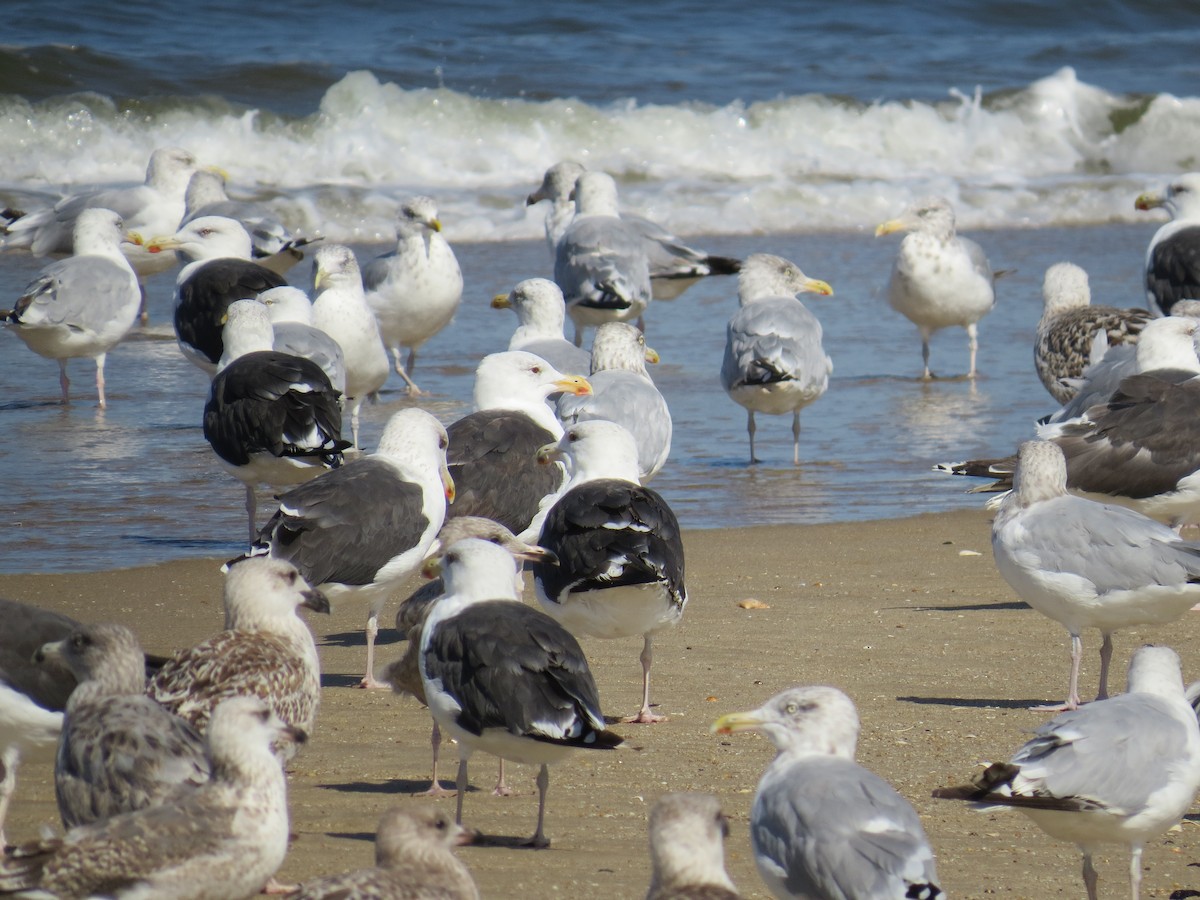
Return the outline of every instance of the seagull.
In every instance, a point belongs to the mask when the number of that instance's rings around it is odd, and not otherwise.
[[[421,630],[431,607],[446,592],[441,577],[429,581],[402,602],[396,614],[396,629],[408,642],[403,656],[384,670],[382,680],[388,683],[396,693],[411,695],[424,705],[428,706],[420,676],[418,660]],[[510,552],[515,559],[523,560],[550,556],[545,550],[517,539],[508,528],[490,519],[474,516],[447,518],[427,556],[427,560],[440,556],[449,546],[468,538],[477,538],[497,544]],[[438,778],[438,767],[441,738],[440,728],[434,719],[431,737],[432,771],[430,787],[419,795],[437,797],[452,793],[441,787]],[[492,794],[499,796],[511,795],[504,778],[504,760],[500,759],[500,776]],[[523,589],[523,578],[518,571],[514,590],[519,597]]]
[[[759,873],[775,898],[828,900],[853,897],[937,898],[945,895],[938,884],[934,854],[915,810],[892,786],[854,761],[860,725],[854,702],[840,690],[827,686],[794,687],[778,694],[754,711],[722,715],[711,728],[722,735],[754,730],[763,732],[778,752],[759,780],[751,811],[751,843]]]
[[[257,300],[239,300],[229,305],[222,338],[224,351],[203,412],[203,433],[222,465],[245,485],[245,503],[251,543],[256,538],[257,485],[262,482],[276,489],[302,483],[343,463],[342,453],[351,443],[341,438],[342,414],[339,395],[322,369],[310,360],[273,350],[274,334],[267,308]]]
[[[102,208],[88,208],[75,219],[74,236],[76,255],[48,266],[26,288],[11,311],[0,312],[0,319],[38,355],[58,361],[63,404],[69,403],[68,359],[89,356],[95,360],[99,408],[106,408],[104,368],[107,353],[127,335],[136,321],[141,299],[137,276],[120,248],[129,238],[118,213]]]
[[[351,413],[351,424],[354,447],[359,448],[359,418],[362,404],[382,388],[388,378],[389,364],[375,316],[367,302],[357,261],[352,250],[344,245],[326,245],[315,253],[314,270],[313,325],[331,336],[341,346],[344,356],[346,385],[345,402]]]
[[[240,222],[249,234],[252,242],[252,259],[282,276],[305,257],[302,248],[320,239],[297,237],[265,207],[259,204],[233,200],[227,195],[225,177],[219,172],[202,168],[191,175],[185,194],[185,209],[182,225],[202,216],[220,216],[235,219]]]
[[[563,332],[566,310],[561,289],[551,279],[533,278],[521,281],[508,294],[497,294],[490,303],[493,309],[511,309],[516,313],[519,324],[509,342],[508,349],[526,351],[541,357],[563,372],[590,372],[591,354],[566,339]]]
[[[447,503],[454,500],[454,484],[446,467],[447,431],[432,415],[412,407],[395,413],[386,425],[375,453],[353,460],[281,495],[279,508],[260,533],[249,555],[264,555],[294,564],[304,578],[338,602],[342,597],[362,598],[368,603],[366,670],[360,686],[367,688],[389,687],[374,677],[374,649],[379,613],[392,591],[419,566],[444,521]]]
[[[1031,607],[1066,627],[1071,637],[1071,671],[1066,705],[1055,709],[1073,709],[1079,706],[1078,678],[1082,651],[1082,629],[1096,627],[1102,634],[1098,699],[1106,699],[1113,631],[1145,624],[1166,624],[1179,618],[1200,600],[1200,545],[1182,540],[1174,530],[1135,511],[1074,496],[1066,491],[1066,462],[1061,449],[1050,441],[1029,441],[1021,444],[1012,492],[1003,500],[992,526],[992,545],[997,568],[1006,582]]]
[[[1135,208],[1139,210],[1165,209],[1172,220],[1159,228],[1148,245],[1145,261],[1145,281],[1148,309],[1158,315],[1170,315],[1176,302],[1188,299],[1200,299],[1200,262],[1197,258],[1197,248],[1200,244],[1200,173],[1186,173],[1179,176],[1162,192],[1144,192],[1136,198]]]
[[[172,235],[156,237],[147,242],[147,249],[152,253],[174,250],[189,261],[177,275],[173,318],[178,344],[185,357],[211,377],[215,372],[223,352],[222,331],[227,308],[234,301],[254,298],[268,289],[285,285],[286,281],[281,276],[251,260],[251,238],[239,221],[225,217],[207,216],[192,220]]]
[[[572,195],[577,207],[577,214],[557,245],[553,279],[562,291],[568,312],[575,325],[574,344],[581,345],[584,328],[608,321],[640,320],[652,297],[648,258],[640,233],[619,216],[616,182],[605,173],[585,172],[578,179]]]
[[[531,565],[536,595],[541,607],[573,634],[609,639],[642,635],[642,703],[638,714],[621,721],[650,724],[666,718],[652,713],[649,698],[653,634],[681,620],[687,600],[684,572],[684,549],[677,517],[658,493],[639,484],[636,446],[629,432],[615,423],[596,419],[569,427],[557,445],[548,445],[538,452],[540,460],[567,458],[572,475],[563,493],[546,512],[537,544],[554,555],[558,562],[534,561]]]
[[[738,900],[739,895],[724,867],[724,839],[728,837],[728,822],[715,795],[703,793],[671,793],[661,797],[651,810],[649,821],[649,840],[653,873],[646,900]]]
[[[1153,317],[1145,310],[1090,305],[1091,295],[1086,271],[1070,262],[1060,262],[1048,268],[1043,281],[1043,312],[1037,328],[1034,347],[1035,368],[1045,388],[1061,404],[1068,404],[1078,392],[1078,382],[1092,358],[1097,339],[1107,348],[1137,343],[1139,333]]]
[[[297,615],[301,607],[328,614],[329,602],[321,592],[310,587],[292,565],[282,560],[254,557],[229,563],[223,591],[225,629],[168,659],[147,685],[146,694],[205,734],[211,731],[210,719],[222,702],[233,696],[254,696],[264,701],[281,720],[307,733],[314,725],[320,697],[320,670],[315,643],[307,624]],[[295,752],[295,745],[283,745],[284,752]]]
[[[541,358],[523,351],[506,351],[485,356],[477,368],[473,392],[475,411],[448,426],[447,464],[455,484],[456,500],[448,515],[481,516],[494,519],[516,533],[528,528],[539,510],[540,501],[559,490],[566,479],[562,467],[538,465],[536,455],[539,448],[562,437],[562,425],[545,401],[550,394],[563,393],[573,396],[586,396],[592,389],[589,381],[581,376],[563,374]]]
[[[657,300],[675,299],[699,279],[707,276],[737,274],[742,263],[737,259],[713,255],[690,247],[660,225],[646,218],[625,213],[620,216],[640,233],[648,260],[653,298]],[[585,170],[581,164],[571,161],[562,161],[547,169],[540,187],[528,196],[526,205],[531,206],[544,200],[551,200],[551,206],[545,218],[545,234],[553,259],[559,241],[574,218],[576,209],[571,193],[578,178]]]
[[[516,564],[508,550],[480,539],[466,539],[450,546],[441,558],[426,565],[425,573],[442,574],[446,592],[427,615],[420,641],[420,672],[429,708],[441,728],[459,745],[456,820],[461,825],[469,756],[478,749],[520,763],[540,766],[537,782],[539,796],[537,828],[527,845],[543,849],[551,844],[544,832],[545,801],[549,783],[548,767],[578,749],[604,750],[620,746],[622,739],[606,729],[594,680],[578,642],[549,616],[520,602],[515,591]]]
[[[376,258],[362,269],[362,278],[368,303],[375,314],[384,343],[392,352],[396,371],[406,383],[409,395],[416,396],[423,393],[412,379],[418,348],[450,323],[461,302],[463,287],[462,274],[454,251],[442,235],[436,202],[428,196],[417,196],[401,204],[396,220],[397,250]],[[407,366],[401,363],[401,347],[409,348]]]
[[[1051,837],[1077,844],[1082,854],[1082,873],[1089,900],[1098,900],[1097,876],[1092,857],[1107,843],[1129,846],[1131,897],[1139,898],[1144,844],[1178,823],[1189,809],[1200,786],[1200,725],[1184,693],[1179,656],[1167,646],[1145,646],[1135,651],[1130,661],[1127,693],[1060,714],[1034,731],[1035,736],[1022,746],[1008,763],[993,763],[975,778],[975,784],[933,791],[934,798],[967,800],[986,810],[1009,807],[1020,809]]]
[[[558,415],[564,426],[597,419],[613,421],[625,427],[634,437],[638,452],[639,480],[644,483],[652,479],[667,461],[671,446],[672,422],[667,403],[646,370],[646,362],[658,363],[658,353],[647,346],[642,332],[628,323],[610,322],[598,326],[593,337],[589,382],[592,388],[591,394],[577,395],[563,394],[558,401]]]
[[[290,286],[269,289],[258,295],[258,301],[266,306],[273,330],[273,350],[305,358],[319,365],[328,377],[332,387],[344,396],[346,383],[345,361],[341,346],[330,335],[314,326],[312,302],[303,290]]]
[[[800,411],[826,392],[833,364],[822,348],[822,327],[814,315],[795,297],[798,292],[809,292],[827,296],[834,293],[828,283],[807,277],[794,263],[770,254],[752,254],[744,264],[738,278],[739,309],[729,321],[720,382],[731,399],[746,408],[751,463],[759,462],[754,453],[755,411],[776,415],[793,413],[794,464],[799,464]]]
[[[994,306],[994,276],[984,251],[976,242],[956,235],[954,210],[944,198],[931,198],[911,204],[898,218],[881,223],[875,231],[876,237],[899,231],[909,232],[901,243],[892,271],[888,291],[889,304],[916,325],[921,333],[925,381],[934,377],[929,367],[929,341],[934,331],[953,326],[964,327],[968,333],[970,356],[969,378],[976,378],[977,324]]]
[[[419,808],[393,807],[384,813],[378,824],[375,843],[375,867],[324,877],[300,885],[297,891],[288,895],[291,900],[352,900],[359,897],[383,900],[479,900],[478,890],[468,869],[452,852],[452,846],[470,842],[471,835],[442,811],[435,808]]]
[[[289,834],[285,774],[269,748],[277,742],[295,743],[304,740],[303,733],[279,720],[264,702],[251,696],[228,699],[214,711],[207,742],[214,777],[199,788],[180,792],[170,801],[69,830],[63,837],[40,840],[14,848],[0,862],[0,894],[65,897],[106,896],[170,897],[179,900],[254,897],[277,871],[286,855]]]
[[[145,656],[133,632],[122,624],[99,624],[82,626],[63,639],[41,646],[36,661],[66,666],[80,683],[68,700],[54,771],[55,793],[64,827],[71,828],[164,802],[182,786],[197,787],[210,779],[210,768],[203,739],[192,726],[145,695]]]

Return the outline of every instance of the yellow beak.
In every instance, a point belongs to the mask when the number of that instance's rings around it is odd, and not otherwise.
[[[659,354],[652,348],[646,345],[644,357],[646,362],[652,364],[658,364],[660,360]]]
[[[536,453],[536,460],[539,464],[546,465],[562,458],[562,454],[557,443],[551,443],[541,446]]]
[[[814,293],[821,295],[830,296],[833,294],[833,290],[829,284],[818,279],[808,279],[801,290]]]
[[[589,382],[584,378],[580,376],[567,376],[553,383],[556,388],[560,391],[578,396],[588,395],[592,393],[592,388]]]
[[[509,298],[509,294],[496,294],[491,301],[491,308],[496,309],[506,309],[511,308],[512,305]]]
[[[720,717],[711,725],[710,729],[713,733],[722,734],[730,734],[754,730],[764,723],[756,711],[730,713]]]
[[[442,565],[440,557],[430,557],[422,565],[420,571],[421,575],[425,578],[431,580],[438,577],[442,574]]]
[[[878,237],[904,230],[906,225],[899,219],[893,219],[884,222],[878,225],[875,231],[875,236]]]
[[[1157,192],[1144,192],[1137,197],[1134,205],[1136,210],[1149,210],[1162,207],[1165,199],[1163,195]]]
[[[453,503],[456,496],[456,489],[454,481],[447,467],[443,466],[440,471],[441,478],[447,503]]]

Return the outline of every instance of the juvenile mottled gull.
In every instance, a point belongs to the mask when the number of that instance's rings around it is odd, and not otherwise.
[[[210,717],[221,702],[232,696],[254,696],[262,699],[285,722],[308,733],[315,722],[320,695],[320,669],[315,643],[307,624],[297,615],[300,607],[328,613],[329,603],[322,593],[309,587],[293,565],[279,559],[249,558],[230,564],[224,586],[225,630],[171,657],[150,681],[146,694],[205,733],[209,728]]]
[[[433,606],[422,629],[419,664],[429,709],[444,732],[458,742],[460,758],[457,782],[457,821],[461,824],[469,756],[477,749],[540,768],[537,782],[539,797],[537,829],[528,842],[533,847],[549,847],[544,831],[545,800],[549,782],[548,767],[578,749],[610,749],[622,743],[620,737],[606,730],[596,688],[586,660],[576,640],[549,616],[518,601],[514,587],[516,568],[512,555],[502,547],[475,538],[453,544],[437,564],[445,581],[446,595]]]
[[[63,403],[69,402],[68,359],[91,356],[96,362],[96,382],[99,407],[106,407],[104,368],[106,356],[128,333],[136,321],[141,297],[136,275],[120,249],[127,238],[122,218],[110,209],[85,209],[75,222],[74,244],[76,255],[48,266],[27,286],[12,310],[0,313],[0,319],[38,355],[58,361]]]
[[[1132,854],[1129,870],[1132,898],[1140,896],[1143,846],[1179,822],[1191,805],[1200,785],[1200,727],[1185,695],[1178,655],[1168,647],[1145,646],[1135,651],[1130,662],[1127,693],[1066,712],[1039,727],[1008,763],[992,763],[967,786],[934,790],[933,797],[973,801],[984,810],[1008,807],[1020,809],[1051,837],[1077,844],[1083,855],[1083,878],[1089,900],[1097,900],[1097,876],[1092,857],[1107,843],[1128,846]]]
[[[934,331],[953,326],[965,327],[969,340],[970,362],[968,377],[976,377],[977,322],[994,307],[993,271],[982,248],[973,241],[956,235],[954,210],[944,198],[930,198],[910,205],[898,218],[880,224],[875,233],[879,236],[899,231],[909,232],[902,241],[890,277],[887,295],[890,305],[916,325],[921,335],[925,380],[934,377],[929,367],[930,340]]]
[[[431,415],[419,409],[405,409],[394,414],[385,428],[375,453],[352,461],[282,495],[278,510],[262,530],[250,553],[292,562],[307,581],[327,593],[336,603],[343,597],[364,599],[368,605],[366,667],[362,687],[386,688],[374,675],[374,646],[379,614],[392,591],[418,567],[444,521],[448,501],[454,501],[454,485],[444,462],[448,438],[444,427]]]
[[[558,415],[564,426],[597,419],[612,421],[625,427],[634,438],[637,446],[639,476],[642,483],[649,481],[659,472],[669,456],[672,433],[672,420],[666,401],[647,371],[646,362],[657,363],[659,359],[657,352],[646,346],[644,335],[635,327],[626,323],[603,323],[597,328],[593,339],[589,380],[592,388],[591,394],[577,395],[563,394],[558,401]]]
[[[640,659],[643,677],[642,704],[637,714],[623,721],[652,724],[665,718],[652,712],[649,698],[653,634],[680,621],[687,603],[684,550],[678,519],[662,496],[638,483],[637,448],[629,432],[615,423],[596,419],[569,427],[557,445],[549,445],[538,452],[542,459],[566,458],[572,475],[565,490],[546,513],[536,542],[555,556],[556,562],[536,561],[531,564],[536,595],[542,608],[574,634],[610,639],[643,635]]]
[[[583,329],[609,321],[630,321],[640,319],[652,298],[648,260],[640,232],[619,217],[616,182],[604,173],[585,172],[577,180],[573,195],[577,208],[576,215],[557,246],[553,278],[562,290],[567,309],[575,325],[574,343],[582,345]]]
[[[754,453],[755,411],[776,415],[793,414],[794,463],[799,464],[800,411],[826,391],[833,364],[822,348],[822,327],[814,315],[795,297],[800,291],[828,295],[833,293],[828,283],[807,277],[796,265],[780,257],[767,254],[754,254],[746,260],[738,277],[738,293],[740,308],[728,322],[726,344],[720,373],[722,385],[732,399],[746,408],[751,462],[759,462]]]
[[[715,795],[702,793],[673,793],[662,796],[651,810],[649,821],[649,840],[653,877],[645,900],[738,900],[739,895],[724,867],[724,841],[728,834],[728,822]]]
[[[1163,192],[1145,192],[1136,199],[1135,208],[1142,210],[1164,208],[1172,219],[1158,229],[1148,245],[1145,261],[1145,282],[1148,309],[1159,315],[1169,315],[1177,301],[1200,298],[1200,173],[1187,173],[1177,177]]]
[[[717,733],[728,734],[752,730],[762,731],[778,751],[759,781],[751,811],[751,843],[759,873],[775,897],[815,900],[861,897],[934,899],[943,895],[936,873],[934,855],[915,809],[886,782],[854,761],[860,721],[853,702],[840,690],[828,686],[794,687],[773,697],[757,710],[721,716],[712,726]]]
[[[452,852],[452,846],[469,842],[471,836],[445,812],[435,808],[417,808],[394,807],[384,813],[378,824],[375,842],[375,866],[338,875],[327,876],[301,885],[295,893],[289,894],[291,900],[442,900],[478,900],[479,894],[469,870]]]
[[[272,744],[303,741],[303,733],[283,723],[259,698],[241,697],[225,700],[214,713],[207,739],[214,777],[202,786],[176,795],[171,801],[70,830],[65,836],[19,845],[0,861],[0,893],[59,897],[130,896],[195,900],[236,900],[255,896],[283,863],[289,838],[285,774],[271,750]]]
[[[145,657],[133,632],[118,623],[82,626],[63,639],[45,644],[38,652],[38,662],[65,664],[80,683],[68,700],[56,760],[54,778],[59,813],[67,829],[160,803],[183,785],[195,787],[209,780],[210,770],[202,737],[191,725],[145,695]]]
[[[561,289],[552,281],[542,278],[531,278],[518,283],[510,293],[496,295],[491,302],[492,308],[499,309],[511,308],[517,316],[519,324],[509,341],[508,350],[530,352],[544,359],[563,372],[590,372],[591,358],[590,352],[576,346],[565,338],[563,330],[566,314],[566,309]]]
[[[435,200],[419,195],[401,204],[396,219],[397,250],[373,260],[362,269],[362,278],[367,300],[376,317],[384,345],[392,351],[396,372],[405,380],[410,396],[422,394],[412,377],[419,348],[450,323],[461,301],[463,288],[462,274],[455,254],[441,233],[441,225]],[[402,348],[409,348],[407,364],[401,364]]]
[[[279,489],[306,482],[322,472],[340,466],[350,442],[342,438],[342,412],[339,395],[322,369],[309,359],[274,351],[274,333],[266,307],[257,300],[240,300],[230,304],[223,333],[224,352],[203,411],[203,434],[225,469],[244,484],[250,542],[256,537],[257,484]]]
[[[1012,491],[1004,500],[992,526],[992,544],[996,565],[1002,577],[1028,605],[1065,626],[1071,637],[1071,672],[1065,709],[1079,706],[1078,678],[1082,651],[1082,629],[1096,627],[1102,635],[1098,700],[1107,698],[1107,680],[1112,651],[1112,633],[1124,627],[1172,622],[1200,601],[1200,545],[1183,540],[1173,529],[1126,508],[1102,504],[1067,493],[1065,461],[1061,449],[1050,441],[1029,441],[1021,445]]]
[[[1034,357],[1036,372],[1048,392],[1061,404],[1067,404],[1078,392],[1077,381],[1091,362],[1098,335],[1104,348],[1137,343],[1139,333],[1152,317],[1146,310],[1090,305],[1091,295],[1086,271],[1072,263],[1062,262],[1047,268],[1043,283],[1043,312],[1035,334]]]

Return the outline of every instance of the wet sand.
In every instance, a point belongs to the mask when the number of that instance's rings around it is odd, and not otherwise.
[[[618,725],[630,750],[577,754],[551,771],[547,819],[548,851],[472,846],[460,851],[486,898],[643,897],[649,877],[645,822],[651,803],[666,791],[703,790],[717,793],[731,821],[726,864],[745,897],[767,897],[749,853],[747,819],[756,782],[773,751],[759,735],[714,736],[708,726],[720,713],[753,707],[781,688],[802,683],[832,683],[850,693],[863,719],[858,758],[915,803],[937,853],[942,884],[951,897],[1081,897],[1078,850],[1047,838],[1020,813],[979,814],[957,803],[929,799],[933,788],[962,782],[980,762],[1006,758],[1047,714],[1027,710],[1031,704],[1062,700],[1068,675],[1067,636],[1061,627],[1020,604],[994,569],[986,512],[970,510],[893,521],[701,531],[686,534],[690,603],[680,626],[656,639],[653,696],[670,719],[655,726]],[[372,831],[381,812],[391,805],[433,802],[412,795],[426,786],[429,769],[429,716],[412,698],[354,689],[365,655],[361,627],[366,611],[349,605],[327,617],[311,616],[325,672],[321,712],[311,742],[294,761],[289,784],[294,843],[279,876],[291,881],[370,864]],[[46,606],[87,621],[118,620],[134,627],[149,652],[168,653],[200,640],[221,626],[219,561],[197,560],[103,573],[0,576],[0,595]],[[532,833],[536,808],[533,769],[509,766],[510,798],[493,797],[494,759],[474,756],[464,822],[491,835],[519,838]],[[1145,849],[1143,898],[1200,897],[1200,833],[1192,818]],[[640,698],[639,639],[584,642],[608,715],[635,712]],[[58,826],[48,764],[25,764],[7,827],[10,841],[34,838],[42,825]],[[1131,650],[1146,641],[1168,643],[1182,655],[1186,680],[1200,679],[1200,631],[1191,617],[1170,625],[1117,634],[1113,686],[1120,686]],[[1096,859],[1102,897],[1128,896],[1128,853],[1116,847]],[[1096,690],[1098,635],[1086,634],[1082,693]],[[444,751],[443,784],[452,782],[457,756],[452,745]],[[380,659],[394,659],[402,647],[387,630]],[[738,602],[755,598],[770,608],[746,611]]]

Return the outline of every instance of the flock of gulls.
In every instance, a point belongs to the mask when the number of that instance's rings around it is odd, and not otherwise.
[[[544,203],[554,279],[528,278],[492,301],[519,320],[508,346],[477,361],[473,413],[446,424],[421,408],[417,363],[421,346],[453,321],[464,279],[429,196],[398,205],[396,250],[361,264],[351,249],[292,234],[266,211],[229,198],[223,177],[177,147],[154,152],[143,186],[70,196],[47,210],[3,212],[3,247],[56,256],[2,320],[35,353],[58,361],[63,402],[69,402],[68,359],[93,357],[99,406],[105,406],[104,356],[133,329],[144,306],[144,278],[178,265],[173,322],[181,352],[212,379],[196,418],[220,465],[245,486],[248,550],[225,566],[223,630],[168,659],[147,656],[127,625],[83,622],[0,599],[0,895],[24,897],[249,897],[268,889],[306,898],[471,898],[481,893],[452,846],[485,838],[462,827],[469,759],[477,752],[505,760],[537,766],[538,811],[529,847],[545,847],[549,768],[576,753],[618,751],[625,739],[609,725],[661,722],[650,698],[654,635],[680,621],[688,601],[682,533],[668,502],[647,484],[670,457],[671,415],[646,366],[658,361],[642,332],[655,300],[672,299],[701,277],[736,275],[739,309],[729,321],[720,382],[746,411],[751,462],[758,414],[792,416],[795,463],[800,463],[800,412],[826,392],[832,367],[817,318],[797,296],[833,290],[781,256],[716,257],[691,248],[653,222],[620,212],[615,179],[568,161],[550,167],[528,204]],[[1169,647],[1145,646],[1131,654],[1126,694],[1108,696],[1115,631],[1178,619],[1200,602],[1200,544],[1180,537],[1183,526],[1200,524],[1200,337],[1200,175],[1187,175],[1135,204],[1171,213],[1146,254],[1147,309],[1092,307],[1086,272],[1067,262],[1048,269],[1034,347],[1035,370],[1059,407],[1014,454],[941,466],[954,474],[986,477],[998,497],[992,534],[996,568],[1023,601],[1068,629],[1072,664],[1065,702],[1011,758],[933,796],[1022,810],[1050,835],[1079,845],[1088,898],[1098,897],[1093,855],[1103,843],[1129,847],[1131,896],[1139,896],[1142,847],[1181,819],[1200,788],[1200,730],[1178,657]],[[778,752],[760,780],[751,811],[751,849],[764,883],[777,898],[942,898],[932,849],[912,804],[854,759],[860,723],[853,700],[833,686],[788,688],[754,710],[720,716],[713,732],[762,731]],[[301,608],[320,613],[352,600],[367,608],[363,686],[412,694],[431,711],[434,797],[440,744],[448,736],[458,747],[455,817],[434,808],[393,808],[377,823],[376,866],[287,887],[274,881],[288,848],[287,765],[316,726],[321,689],[318,649]],[[980,246],[956,234],[952,207],[938,198],[917,202],[875,233],[902,231],[887,298],[921,333],[923,377],[931,379],[929,340],[937,329],[963,327],[976,376],[977,324],[994,306],[996,276]],[[649,814],[653,900],[738,897],[722,861],[726,821],[712,794],[666,794]],[[64,833],[7,847],[2,829],[21,757],[53,752],[55,792]],[[642,704],[627,717],[607,719],[579,637],[641,639]],[[373,450],[359,446],[360,411],[395,370],[413,401],[390,418]],[[430,579],[395,615],[408,647],[400,659],[377,666],[375,642],[386,601],[418,569]],[[1084,629],[1101,631],[1099,694],[1083,704],[1078,683]],[[284,277],[309,252],[314,276],[301,290]],[[267,488],[278,502],[268,520],[258,521],[258,492]],[[521,601],[528,576],[537,605]]]

